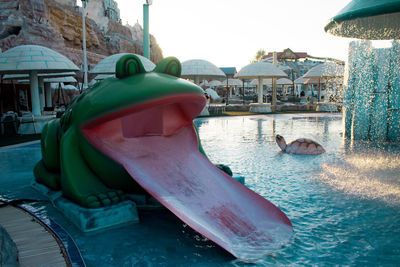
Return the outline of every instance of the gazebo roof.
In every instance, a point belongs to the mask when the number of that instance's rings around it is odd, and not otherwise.
[[[263,79],[262,82],[262,84],[267,86],[271,86],[272,83],[270,79]],[[258,85],[258,79],[252,79],[249,84],[249,85],[256,86]]]
[[[261,77],[262,78],[272,78],[287,77],[286,73],[285,73],[273,64],[265,62],[256,62],[243,67],[235,76],[235,77],[243,79],[248,79]]]
[[[302,76],[305,78],[332,78],[343,77],[344,71],[344,66],[331,62],[326,62],[321,64],[320,64],[310,69],[307,73]]]
[[[228,84],[230,86],[241,86],[243,82],[241,80],[237,79],[232,79],[230,78],[226,80],[220,83],[222,84],[220,85],[224,86]]]
[[[122,57],[122,56],[127,55],[132,53],[118,53],[120,54],[115,54],[107,57],[100,61],[90,72],[90,73],[95,74],[114,74],[117,61]],[[152,71],[155,67],[156,65],[148,59],[140,55],[134,54],[138,56],[142,63],[146,71]]]
[[[66,57],[55,51],[46,47],[35,45],[22,45],[10,49],[0,54],[0,73],[4,74],[9,73],[15,74],[18,73],[29,73],[36,70],[39,73],[62,72],[71,71],[79,71],[79,68],[70,60]]]
[[[281,79],[277,79],[276,83],[279,85],[292,85],[293,83],[293,81],[287,78],[279,78]]]
[[[325,83],[325,80],[324,79],[320,80],[322,79],[317,79],[309,78],[311,79],[307,79],[304,83],[305,84],[317,84],[321,83],[319,84]]]
[[[306,78],[301,77],[297,78],[294,82],[296,84],[303,84],[308,80]]]
[[[208,85],[212,87],[218,86],[222,85],[222,82],[217,80],[214,80],[210,81]]]
[[[212,63],[208,61],[199,59],[191,59],[193,60],[188,60],[182,63],[182,68],[181,77],[196,77],[196,76],[205,78],[206,77],[226,77],[225,73],[220,69],[217,67]]]
[[[287,78],[279,78],[281,79],[277,79],[276,84],[279,85],[291,85],[293,84],[292,80],[291,80]],[[263,79],[263,85],[272,86],[272,79],[270,78],[266,78],[268,79]],[[258,85],[258,81],[257,79],[253,79],[250,83],[252,85]]]

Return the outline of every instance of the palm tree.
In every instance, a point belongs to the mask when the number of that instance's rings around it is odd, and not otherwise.
[[[262,58],[266,55],[266,51],[263,49],[259,49],[256,53],[255,57],[249,62],[252,63],[257,62],[262,60]]]

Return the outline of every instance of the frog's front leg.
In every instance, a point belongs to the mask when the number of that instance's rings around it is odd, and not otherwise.
[[[62,138],[60,147],[61,175],[61,185],[63,193],[67,197],[73,200],[82,206],[90,208],[95,208],[108,205],[119,202],[124,198],[122,190],[113,190],[105,186],[88,166],[83,158],[79,148],[78,134],[73,129],[69,129]]]
[[[41,140],[41,145],[42,159],[36,165],[34,169],[34,174],[37,182],[45,185],[54,190],[60,190],[60,175],[59,154],[59,150],[60,126],[59,119],[54,119],[45,124],[42,131]]]

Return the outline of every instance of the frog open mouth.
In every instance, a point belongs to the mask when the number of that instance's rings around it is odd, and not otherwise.
[[[199,150],[199,145],[197,135],[193,125],[193,119],[200,113],[204,106],[204,97],[199,95],[181,95],[166,97],[124,109],[99,118],[85,125],[82,130],[87,139],[97,148],[123,166],[133,179],[162,204],[183,221],[204,236],[218,244],[236,257],[243,259],[256,259],[261,257],[280,246],[289,239],[292,233],[291,223],[284,213],[266,199],[250,190],[216,167]]]
[[[97,147],[100,145],[99,140],[127,140],[134,138],[149,136],[170,136],[177,132],[184,127],[193,125],[193,119],[201,112],[204,107],[204,97],[199,95],[180,95],[176,96],[169,96],[135,105],[113,112],[107,114],[89,122],[82,127],[82,131],[91,142]]]

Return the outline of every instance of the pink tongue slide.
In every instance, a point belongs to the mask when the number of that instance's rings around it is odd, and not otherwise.
[[[160,127],[151,127],[146,129],[147,134],[143,136],[139,135],[138,131],[128,131],[123,127],[127,122],[123,119],[118,122],[114,121],[109,126],[110,131],[106,134],[98,129],[87,130],[86,135],[93,144],[124,167],[133,178],[137,182],[155,198],[184,222],[202,235],[218,244],[239,259],[248,260],[254,260],[262,257],[286,243],[292,235],[293,229],[290,221],[284,213],[270,202],[238,182],[214,166],[199,150],[196,132],[191,124],[187,124],[173,132],[174,125],[169,125],[169,130],[167,136]]]

